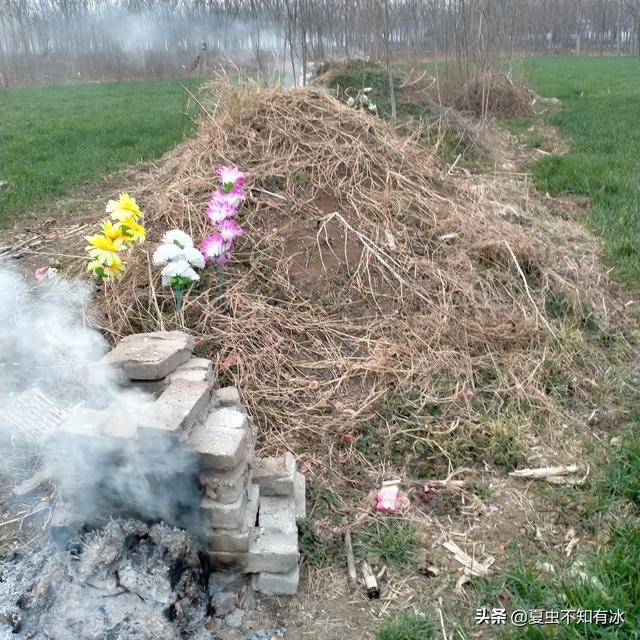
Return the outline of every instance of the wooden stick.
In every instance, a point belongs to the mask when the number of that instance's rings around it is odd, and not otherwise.
[[[376,577],[373,573],[367,561],[365,560],[361,564],[361,569],[367,590],[368,597],[371,599],[376,599],[380,598],[380,591]]]
[[[347,564],[348,576],[347,580],[349,591],[353,592],[355,590],[357,582],[357,576],[353,551],[351,535],[351,530],[347,527],[344,535],[345,545],[345,549],[347,560]]]
[[[549,467],[533,469],[529,468],[514,471],[508,474],[513,477],[534,478],[546,478],[550,476],[558,476],[570,474],[578,472],[578,465],[570,465],[566,466]]]

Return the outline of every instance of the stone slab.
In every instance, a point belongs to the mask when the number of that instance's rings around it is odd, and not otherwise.
[[[283,455],[275,457],[258,458],[254,464],[253,477],[253,481],[260,485],[262,495],[293,495],[294,491],[295,466],[295,457],[289,451]]]
[[[293,496],[261,496],[259,509],[258,520],[259,526],[266,530],[272,530],[286,532],[297,532],[296,517],[296,505]]]
[[[110,353],[105,356],[105,361],[112,366],[120,368],[130,380],[158,380],[163,378],[190,359],[194,346],[194,338],[184,333],[177,331],[160,331],[151,333],[135,334],[125,337]]]
[[[254,589],[268,596],[285,595],[293,595],[297,593],[299,582],[299,568],[297,564],[296,567],[287,573],[277,573],[261,572],[252,576],[252,585]]]
[[[31,388],[5,402],[0,415],[0,429],[13,436],[19,435],[29,442],[38,442],[64,421],[68,414],[43,392],[36,388]]]
[[[247,429],[239,429],[231,427],[224,427],[216,428],[205,422],[196,424],[188,436],[188,444],[193,451],[199,454],[202,462],[205,467],[223,470],[229,470],[234,468],[242,462],[247,460],[251,452],[249,445]]]

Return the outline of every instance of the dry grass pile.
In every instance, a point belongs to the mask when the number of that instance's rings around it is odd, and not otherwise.
[[[141,254],[121,284],[106,291],[107,327],[115,337],[134,331],[186,328],[199,339],[199,352],[213,358],[224,381],[236,383],[271,447],[292,447],[303,442],[329,443],[344,432],[357,433],[380,415],[380,407],[401,401],[403,412],[419,417],[419,426],[409,435],[429,439],[436,423],[452,420],[471,427],[486,407],[546,398],[545,363],[553,351],[561,321],[547,315],[549,300],[560,301],[564,314],[583,314],[599,291],[598,272],[583,266],[588,258],[552,241],[540,222],[506,219],[479,205],[480,200],[457,188],[433,157],[413,142],[397,137],[382,120],[351,109],[317,89],[257,90],[211,85],[215,114],[204,116],[198,134],[166,157],[152,181],[138,195],[146,213],[150,250],[165,230],[179,226],[201,239],[208,232],[204,209],[214,184],[214,166],[233,162],[247,171],[249,196],[239,218],[247,233],[227,270],[224,297],[218,299],[213,272],[187,294],[183,314],[176,315],[169,290],[161,288],[159,274]],[[392,436],[383,429],[380,438]]]
[[[535,95],[526,85],[516,82],[506,74],[502,73],[492,72],[474,77],[465,83],[444,81],[442,90],[447,102],[459,110],[480,117],[495,117],[500,118],[532,115]]]

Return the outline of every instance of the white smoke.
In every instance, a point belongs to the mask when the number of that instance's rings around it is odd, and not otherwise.
[[[97,328],[91,302],[91,286],[57,276],[38,282],[30,281],[8,266],[1,266],[0,271],[0,404],[5,406],[29,390],[38,389],[60,408],[75,416],[79,410],[87,417],[78,433],[41,441],[36,452],[49,475],[53,478],[66,507],[82,523],[97,524],[100,516],[125,515],[190,527],[197,534],[200,502],[197,461],[192,454],[160,430],[143,438],[91,437],[92,427],[101,423],[105,416],[138,415],[143,404],[152,402],[154,398],[144,392],[118,385],[119,375],[101,359],[110,347]],[[11,432],[12,427],[0,413],[0,445],[11,448],[18,434]]]

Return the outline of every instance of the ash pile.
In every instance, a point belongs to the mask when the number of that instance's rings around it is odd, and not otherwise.
[[[0,563],[0,635],[1,639],[66,640],[73,638],[92,640],[164,640],[213,638],[205,627],[212,613],[208,584],[211,567],[209,558],[188,532],[161,523],[150,526],[135,520],[110,521],[104,528],[71,541],[62,549],[50,539],[25,554],[15,554]]]

